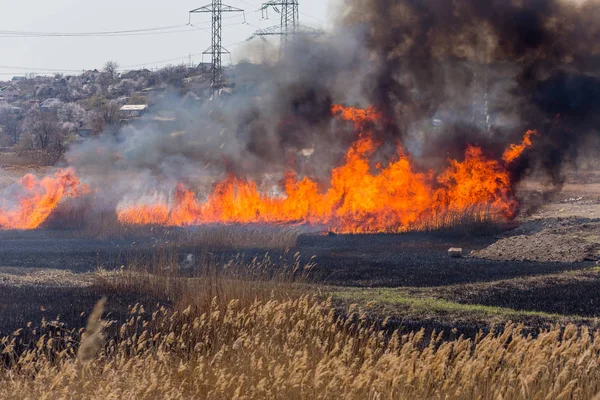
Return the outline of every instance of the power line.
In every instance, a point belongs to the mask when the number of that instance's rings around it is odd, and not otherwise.
[[[300,14],[301,14],[307,17],[320,22],[324,24],[325,24],[328,22],[322,19],[306,13],[301,11],[300,10]]]
[[[215,27],[215,16],[213,12],[213,16],[210,31],[196,24],[172,25],[138,29],[77,32],[33,31],[11,30],[0,30],[0,39],[5,38],[29,38],[52,37],[103,37],[126,36],[161,35],[188,32],[193,32],[189,29],[178,29],[184,27],[192,27],[199,30],[211,33],[214,41],[216,32]],[[30,71],[40,73],[73,73],[80,72],[83,70],[47,68],[41,68],[6,66],[0,66],[0,70],[5,69],[20,71],[22,72],[8,72],[4,71],[0,72],[1,75],[19,74],[25,71]],[[121,70],[187,59],[191,54],[180,57],[151,62],[125,66],[119,69]],[[228,42],[232,46],[237,46],[246,42],[247,40],[236,42],[229,40],[220,38],[220,31],[219,34],[219,47],[211,46],[211,50],[229,55],[229,52],[220,45],[221,40]],[[219,13],[231,11],[244,11],[234,7],[223,5],[220,0],[213,0],[212,5],[219,4],[221,8]],[[213,57],[213,76],[215,70],[223,68],[220,58],[220,54],[216,58],[214,53],[210,52]],[[245,24],[258,28],[257,26],[247,22],[244,14],[244,22],[225,25],[219,24],[219,30],[224,27]],[[192,11],[193,12],[206,12],[216,10],[209,5]],[[219,16],[220,21],[238,18],[236,15],[224,18]],[[208,50],[203,53],[192,54],[194,56],[208,54]],[[244,0],[239,0],[254,7],[256,6]],[[220,77],[216,76],[215,83],[218,83]],[[214,68],[216,64],[214,61],[218,61],[218,68]],[[204,24],[208,22],[200,22],[200,24]]]
[[[188,25],[196,29],[204,32],[211,33],[211,30],[204,28],[198,26],[194,24],[190,24]],[[251,25],[250,23],[246,22],[240,22],[240,23],[224,25],[221,27],[227,27],[241,25]],[[231,44],[237,43],[225,38],[222,38],[222,41],[225,41],[230,43]]]
[[[73,38],[78,37],[95,38],[118,37],[143,36],[162,35],[180,33],[187,33],[192,32],[188,29],[184,29],[180,30],[169,31],[159,32],[134,33],[130,34],[118,34],[96,35],[85,35],[81,36],[71,35],[51,35],[47,36],[43,35],[4,35],[0,34],[0,38],[44,38],[67,37]]]
[[[147,33],[168,30],[185,27],[187,25],[180,25],[163,26],[159,27],[129,30],[104,31],[94,32],[47,32],[25,31],[14,31],[4,30],[0,31],[0,35],[8,35],[31,36],[35,37],[46,36],[61,36],[59,37],[68,36],[99,36],[128,34],[141,33]]]
[[[70,33],[68,32],[39,32],[17,31],[0,31],[0,38],[27,38],[50,37],[102,37],[125,36],[159,35],[186,32],[190,32],[190,29],[183,29],[171,30],[174,29],[192,26],[197,29],[209,31],[195,24],[186,24],[182,25],[176,25],[161,27],[121,31],[87,32]],[[232,26],[242,24],[245,22],[240,23],[225,25],[226,26]],[[209,23],[211,22],[201,22],[201,24]],[[224,20],[233,18],[223,18]]]

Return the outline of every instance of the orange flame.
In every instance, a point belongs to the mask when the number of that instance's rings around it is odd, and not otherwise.
[[[291,171],[286,172],[281,184],[284,196],[271,197],[261,192],[257,183],[250,179],[241,179],[231,174],[216,184],[205,202],[201,202],[194,193],[182,185],[178,185],[172,205],[165,203],[148,205],[138,204],[120,208],[117,212],[119,220],[126,224],[151,224],[180,226],[213,223],[229,223],[308,224],[325,225],[338,232],[397,232],[443,224],[448,215],[470,213],[475,216],[484,212],[498,220],[513,218],[518,204],[512,196],[512,186],[506,165],[518,157],[531,143],[531,133],[527,132],[523,144],[514,146],[508,149],[503,162],[487,158],[478,147],[468,147],[463,161],[449,160],[449,167],[436,177],[433,172],[416,172],[409,156],[399,147],[396,159],[385,167],[378,164],[374,173],[370,159],[378,147],[368,128],[369,123],[375,123],[382,117],[376,110],[351,108],[335,105],[332,109],[333,114],[344,120],[353,122],[360,135],[347,152],[344,165],[332,170],[329,188],[325,191],[314,181],[306,177],[300,179]]]
[[[519,144],[512,144],[504,153],[502,158],[504,162],[508,164],[512,163],[522,155],[524,151],[532,147],[533,145],[532,136],[538,135],[538,132],[534,130],[528,130],[525,135],[522,142]]]
[[[338,115],[341,119],[354,122],[355,129],[362,130],[365,123],[369,122],[374,123],[380,120],[383,116],[373,107],[369,107],[365,109],[362,109],[354,107],[346,107],[342,105],[333,104],[331,110],[333,115]]]
[[[38,228],[50,215],[64,197],[76,197],[88,192],[87,186],[80,183],[73,170],[69,169],[59,171],[52,177],[45,177],[40,180],[30,174],[23,177],[20,183],[18,199],[18,205],[11,207],[0,207],[0,229],[17,229],[28,230]]]

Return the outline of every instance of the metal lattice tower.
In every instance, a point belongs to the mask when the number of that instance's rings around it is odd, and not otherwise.
[[[300,29],[299,18],[299,5],[298,0],[273,0],[263,4],[261,9],[263,13],[263,17],[268,17],[268,9],[271,7],[280,14],[280,18],[281,20],[279,30],[276,34],[282,35],[282,39],[286,42],[288,35],[296,33]]]
[[[244,10],[227,5],[222,4],[222,0],[212,0],[211,4],[189,11],[190,24],[193,13],[211,13],[212,17],[211,32],[211,46],[201,54],[211,56],[212,64],[212,73],[211,84],[213,91],[218,91],[223,85],[222,54],[230,54],[230,52],[222,46],[222,14],[225,12],[244,12]]]
[[[299,13],[299,0],[272,0],[262,4],[261,10],[263,14],[263,18],[268,18],[268,12],[269,8],[273,8],[280,16],[281,21],[279,26],[274,26],[255,32],[253,36],[264,36],[277,35],[282,37],[282,44],[286,42],[289,36],[298,33],[300,30]]]
[[[316,35],[320,35],[324,33],[323,31],[316,29],[301,26],[299,18],[299,0],[272,0],[262,4],[261,10],[263,14],[263,18],[268,18],[268,12],[269,8],[273,8],[276,12],[280,14],[280,25],[271,27],[257,31],[253,35],[250,39],[256,36],[281,36],[282,45],[280,49],[284,47],[292,35],[301,34]]]

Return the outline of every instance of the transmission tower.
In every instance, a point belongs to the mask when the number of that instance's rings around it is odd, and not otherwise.
[[[298,0],[273,0],[262,4],[261,10],[263,13],[263,18],[268,17],[268,9],[271,7],[280,14],[280,20],[281,18],[279,33],[282,37],[284,41],[287,40],[288,35],[296,33],[300,29],[299,20],[299,5]]]
[[[190,25],[192,14],[198,13],[209,13],[212,15],[211,34],[212,38],[210,47],[201,54],[211,56],[212,64],[212,71],[211,86],[214,92],[219,90],[223,85],[222,54],[230,54],[230,52],[222,46],[222,14],[226,12],[240,12],[244,13],[244,10],[227,5],[222,4],[222,0],[212,0],[211,4],[189,11]]]
[[[263,14],[263,18],[268,19],[268,8],[273,8],[276,12],[280,14],[281,21],[279,26],[274,26],[264,29],[255,32],[252,37],[257,36],[272,36],[274,35],[281,36],[282,40],[282,47],[285,45],[291,35],[300,34],[298,33],[321,35],[323,32],[319,30],[300,26],[299,15],[299,0],[272,0],[262,4],[261,10]]]

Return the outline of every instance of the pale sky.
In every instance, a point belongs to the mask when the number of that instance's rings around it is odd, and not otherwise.
[[[96,1],[66,0],[0,0],[0,81],[31,72],[50,74],[55,70],[67,73],[73,73],[86,69],[101,68],[107,60],[116,60],[123,69],[147,67],[154,68],[170,64],[188,63],[188,54],[193,54],[193,61],[198,64],[202,59],[200,54],[210,45],[210,14],[195,14],[191,21],[197,28],[186,26],[190,10],[209,4],[211,0],[108,0]],[[234,61],[245,41],[255,30],[279,24],[279,14],[269,9],[269,19],[263,19],[259,10],[263,0],[223,0],[226,4],[244,9],[248,25],[243,24],[244,19],[241,13],[225,13],[223,24],[223,45],[234,54]],[[300,20],[302,25],[326,29],[333,11],[328,0],[300,0]],[[169,29],[115,36],[88,37],[21,37],[23,32],[88,33],[124,31],[169,27]]]

